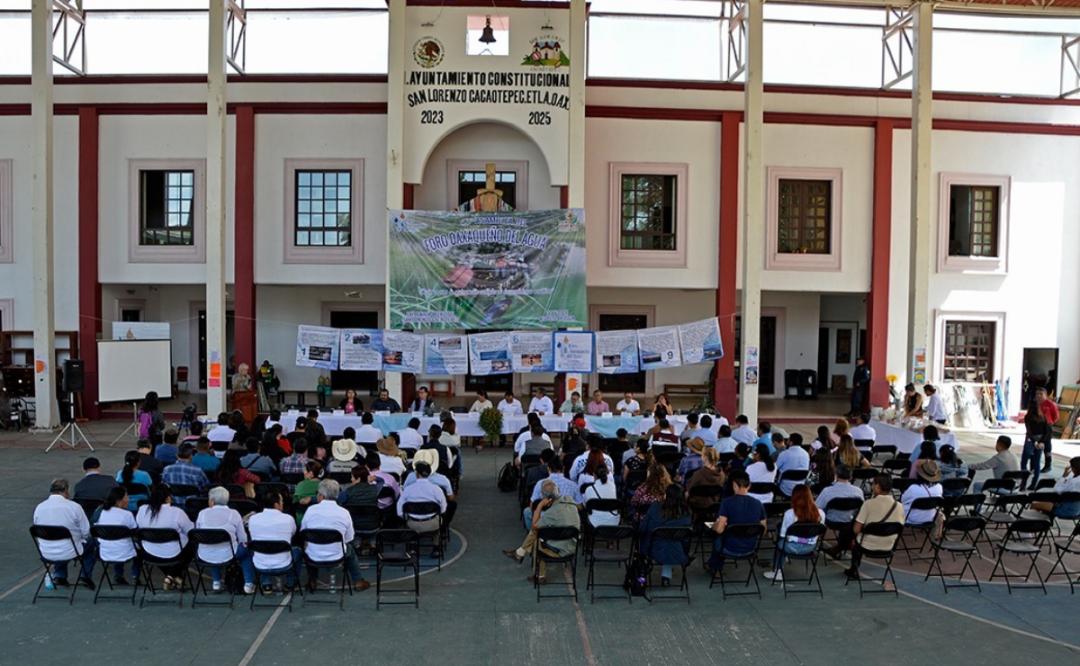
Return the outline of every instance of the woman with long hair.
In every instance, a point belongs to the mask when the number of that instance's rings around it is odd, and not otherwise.
[[[149,473],[140,469],[141,455],[138,451],[129,451],[125,453],[123,467],[115,476],[116,481],[121,484],[141,484],[149,489],[153,483],[152,478]],[[141,503],[147,500],[148,494],[139,492],[129,496],[129,507],[132,512],[136,511]]]
[[[133,541],[127,538],[116,540],[98,539],[98,555],[104,561],[115,562],[113,583],[117,585],[129,585],[124,573],[123,561],[132,561],[132,571],[133,579],[137,580],[139,568]],[[110,490],[103,503],[96,525],[115,526],[123,526],[133,531],[139,528],[129,506],[129,496],[124,486],[115,486]]]
[[[145,396],[144,400],[140,406],[138,413],[138,435],[139,439],[150,439],[152,433],[159,433],[163,431],[165,426],[164,419],[159,408],[159,395],[154,391],[150,391]]]
[[[776,466],[770,454],[768,446],[764,444],[757,444],[753,451],[753,462],[747,466],[745,470],[749,477],[751,483],[774,483],[776,479]],[[764,494],[751,494],[749,496],[754,497],[763,503],[771,502],[773,498],[772,493]]]
[[[836,468],[833,456],[830,450],[823,448],[815,452],[811,459],[811,470],[808,479],[809,485],[818,492],[834,482],[836,474]]]
[[[649,467],[645,481],[638,487],[630,501],[631,507],[644,510],[649,505],[655,502],[661,502],[665,497],[668,487],[672,485],[672,479],[666,467],[650,457]]]
[[[723,487],[726,481],[726,477],[720,465],[718,452],[711,446],[704,449],[702,455],[702,466],[691,476],[690,481],[686,484],[687,500],[690,507],[694,510],[705,509],[720,499],[708,496],[694,497],[688,495],[692,489],[699,486],[716,486]]]
[[[835,454],[837,464],[841,464],[853,469],[870,466],[869,462],[855,446],[854,441],[849,435],[845,435],[841,440]]]
[[[166,484],[154,484],[151,489],[148,501],[137,511],[136,522],[139,528],[161,528],[175,530],[179,536],[179,544],[175,541],[164,543],[143,542],[142,546],[147,554],[164,559],[176,559],[180,562],[174,567],[163,569],[166,574],[163,585],[164,589],[169,590],[183,586],[184,575],[193,552],[193,544],[189,544],[187,534],[194,526],[184,511],[172,504],[172,493]]]
[[[1027,410],[1024,419],[1025,437],[1021,460],[1021,470],[1031,469],[1030,486],[1034,488],[1038,483],[1042,469],[1041,460],[1043,452],[1050,441],[1052,436],[1052,426],[1041,409],[1036,405]],[[1022,485],[1019,490],[1024,491],[1026,486]]]
[[[247,497],[254,497],[254,485],[261,482],[260,476],[244,468],[241,463],[241,451],[234,449],[228,449],[225,454],[218,469],[218,481],[222,484],[234,484],[244,486]]]
[[[824,513],[820,511],[814,502],[814,498],[808,486],[800,484],[793,491],[791,500],[793,505],[784,513],[779,533],[779,542],[776,549],[774,560],[774,572],[765,572],[764,576],[769,579],[784,580],[782,571],[785,555],[804,555],[813,552],[817,545],[818,537],[799,537],[787,538],[788,529],[794,524],[811,523],[824,523]]]
[[[838,442],[832,440],[832,435],[827,425],[822,425],[817,428],[817,437],[811,445],[815,451],[824,448],[830,451],[835,447]]]
[[[579,480],[584,487],[582,494],[586,507],[587,519],[593,527],[618,525],[620,521],[619,511],[588,511],[588,501],[597,499],[610,500],[617,499],[617,487],[601,451],[592,451],[585,471],[580,475]],[[599,461],[593,459],[599,453]]]
[[[836,422],[833,429],[831,438],[835,444],[839,444],[841,438],[850,433],[850,425],[846,418],[839,418]]]
[[[661,586],[670,585],[673,566],[683,566],[689,562],[688,544],[678,540],[658,539],[653,536],[654,530],[661,527],[690,527],[690,512],[685,500],[683,487],[672,483],[666,489],[662,499],[651,503],[639,525],[639,547],[641,554],[661,565]]]
[[[364,410],[363,402],[358,397],[355,390],[351,389],[347,389],[344,397],[339,404],[339,408],[343,410],[345,414],[349,415],[354,414],[362,414]]]
[[[578,481],[579,485],[583,485],[588,483],[592,483],[598,476],[601,468],[606,472],[611,472],[608,468],[604,452],[598,449],[591,449],[588,454],[585,466],[580,475]]]
[[[915,418],[922,415],[923,395],[916,391],[914,384],[909,383],[904,387],[903,410],[903,418]]]

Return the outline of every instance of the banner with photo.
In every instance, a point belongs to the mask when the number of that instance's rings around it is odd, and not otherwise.
[[[386,372],[419,373],[423,372],[424,344],[424,335],[408,332],[384,330],[383,337],[382,370]]]
[[[558,373],[590,373],[594,371],[595,365],[594,349],[595,345],[595,334],[590,331],[557,331],[555,335],[554,371]]]
[[[468,374],[468,353],[467,336],[463,334],[441,333],[425,334],[425,348],[424,374],[433,375],[461,375]]]
[[[551,331],[513,331],[510,335],[510,346],[512,369],[516,373],[554,372],[553,348],[553,339]]]
[[[723,349],[717,317],[713,317],[695,322],[684,324],[678,326],[679,341],[682,354],[682,363],[687,364],[692,364],[717,361],[723,357]]]
[[[486,375],[509,374],[513,372],[510,356],[510,334],[506,332],[468,334],[469,362],[471,374],[476,375]]]
[[[296,350],[296,365],[302,367],[314,367],[329,370],[337,370],[339,366],[339,329],[317,326],[300,325],[298,328]]]
[[[652,370],[682,366],[679,342],[678,328],[674,325],[637,330],[637,339],[641,370]]]
[[[619,330],[617,331],[597,331],[595,337],[595,346],[596,372],[603,374],[624,374],[635,373],[639,371],[637,331],[633,330]]]
[[[339,365],[341,370],[368,371],[378,371],[382,369],[383,363],[383,332],[379,329],[340,329],[340,361]]]
[[[390,327],[422,329],[533,329],[587,326],[584,209],[483,212],[389,210]]]

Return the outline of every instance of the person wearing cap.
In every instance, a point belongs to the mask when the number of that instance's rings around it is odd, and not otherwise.
[[[704,441],[699,437],[693,437],[687,443],[687,454],[683,457],[678,466],[677,477],[678,482],[685,485],[688,479],[704,465],[703,459],[702,455],[706,447]]]
[[[943,489],[940,483],[941,475],[937,460],[923,459],[918,461],[915,467],[918,481],[907,488],[900,499],[904,507],[905,521],[908,524],[918,525],[930,523],[934,520],[938,512],[932,509],[928,510],[914,510],[910,507],[916,499],[928,497],[943,497]]]
[[[99,460],[91,455],[83,461],[84,477],[75,484],[72,497],[76,500],[99,500],[104,502],[112,488],[118,485],[115,479],[110,476],[101,473]]]
[[[163,442],[158,445],[154,451],[154,457],[161,461],[166,466],[170,465],[176,462],[178,450],[177,443],[179,439],[179,432],[174,426],[170,426],[163,434]]]
[[[195,448],[187,442],[180,447],[176,462],[164,469],[162,476],[162,481],[171,486],[184,485],[196,487],[201,492],[209,486],[209,481],[204,471],[198,466],[191,463]],[[182,502],[185,498],[177,497],[176,499]]]
[[[396,440],[392,437],[385,437],[379,439],[376,444],[377,454],[380,459],[380,467],[384,472],[393,474],[404,475],[405,471],[405,463],[403,459]]]
[[[357,462],[359,449],[355,441],[346,438],[342,438],[334,441],[331,448],[332,458],[325,469],[329,473],[350,473]]]

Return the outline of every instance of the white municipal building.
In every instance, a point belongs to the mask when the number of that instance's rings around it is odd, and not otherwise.
[[[1080,45],[1080,3],[1073,0],[892,4],[884,0],[847,4],[742,1],[290,0],[200,1],[18,0],[0,3],[0,318],[6,387],[40,398],[56,393],[54,370],[73,355],[87,364],[82,413],[97,416],[95,339],[112,336],[112,322],[168,322],[176,378],[215,414],[225,402],[224,388],[207,381],[210,364],[274,363],[290,403],[301,390],[311,405],[321,370],[294,366],[297,326],[386,327],[387,209],[455,210],[476,196],[491,163],[505,204],[518,210],[584,208],[586,223],[588,324],[592,330],[633,329],[719,317],[726,355],[721,362],[631,375],[582,377],[588,388],[650,396],[666,390],[692,402],[708,391],[722,413],[767,414],[794,371],[813,371],[818,392],[846,395],[857,357],[870,364],[874,405],[908,381],[1011,382],[1008,412],[1019,410],[1024,375],[1044,375],[1059,387],[1080,378],[1080,268]],[[524,391],[557,381],[553,375],[453,378],[334,372],[334,390],[387,388],[403,403],[420,384],[434,387],[442,403],[467,405],[475,388]],[[739,357],[749,347],[759,351],[760,382],[740,387]],[[42,425],[58,418],[39,408]]]

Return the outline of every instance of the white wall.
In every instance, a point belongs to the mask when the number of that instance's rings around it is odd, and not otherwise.
[[[0,116],[0,160],[12,160],[12,225],[13,263],[0,263],[0,299],[13,299],[13,330],[32,330],[34,312],[31,292],[33,277],[31,200],[33,167],[31,147],[32,125],[30,116]],[[78,210],[77,168],[78,118],[72,116],[55,116],[53,149],[54,283],[54,302],[55,326],[58,331],[76,331],[78,324],[77,310],[78,296],[77,280]]]
[[[664,121],[588,118],[586,122],[585,183],[587,246],[587,282],[590,287],[654,287],[658,285],[697,289],[715,289],[717,282],[717,260],[719,201],[720,123],[709,122]],[[688,164],[687,205],[687,268],[640,268],[608,266],[610,162],[659,162]]]
[[[382,284],[385,280],[386,228],[386,119],[384,115],[257,115],[255,122],[256,147],[255,156],[255,224],[256,230],[255,282],[266,284]],[[358,264],[283,263],[285,227],[292,222],[285,220],[285,159],[328,159],[364,159],[363,222],[363,262]]]
[[[766,291],[762,293],[762,314],[767,316],[778,310],[783,322],[777,321],[777,350],[775,383],[776,395],[783,396],[783,374],[785,369],[816,369],[820,303],[820,296],[816,293]]]
[[[104,115],[99,118],[99,269],[101,282],[148,284],[177,283],[205,283],[206,275],[205,263],[133,263],[129,261],[130,219],[129,160],[148,159],[205,159],[207,147],[205,116],[148,116]],[[235,119],[231,116],[227,119],[226,172],[226,279],[231,282],[233,273],[233,220],[235,181]]]
[[[452,198],[447,195],[447,169],[449,160],[463,160],[484,162],[505,160],[512,161],[524,161],[528,163],[527,198],[527,208],[534,210],[559,208],[559,188],[552,186],[546,158],[530,137],[507,125],[492,123],[478,123],[463,127],[444,138],[432,151],[424,168],[423,182],[414,190],[414,206],[420,210],[444,210],[449,206],[455,206],[456,189]]]

